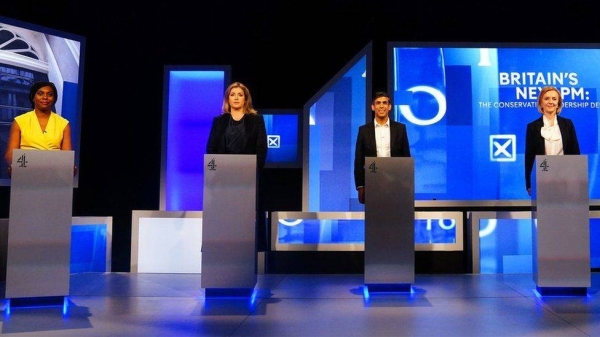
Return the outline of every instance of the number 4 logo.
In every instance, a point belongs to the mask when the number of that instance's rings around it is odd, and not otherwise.
[[[22,156],[17,159],[17,163],[19,163],[19,167],[27,167],[27,165],[25,165],[29,162],[27,162],[25,154],[22,155]]]
[[[214,158],[212,158],[208,164],[209,170],[213,171],[216,170],[217,164],[216,166],[216,162]]]
[[[377,173],[377,168],[376,163],[374,160],[369,166],[369,171],[370,169],[371,173]]]
[[[547,159],[544,159],[540,165],[540,166],[542,169],[542,171],[548,171],[549,166],[547,162]]]

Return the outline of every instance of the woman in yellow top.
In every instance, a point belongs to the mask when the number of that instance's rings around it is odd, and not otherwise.
[[[5,154],[5,158],[9,166],[9,173],[12,162],[12,157],[13,149],[61,150],[72,150],[71,133],[71,129],[68,120],[52,111],[53,106],[56,102],[58,94],[56,87],[52,82],[37,82],[32,87],[29,94],[29,99],[34,110],[28,112],[15,117],[10,129],[7,150]]]

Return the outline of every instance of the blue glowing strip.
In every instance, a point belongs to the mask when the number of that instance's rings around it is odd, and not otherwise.
[[[68,298],[65,296],[63,301],[62,314],[65,315],[68,313]]]

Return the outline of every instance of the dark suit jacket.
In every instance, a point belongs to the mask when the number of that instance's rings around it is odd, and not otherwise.
[[[246,145],[242,154],[257,154],[257,168],[262,169],[265,163],[267,152],[267,141],[266,130],[263,116],[256,114],[246,114],[244,117],[244,122],[246,138]],[[225,138],[225,131],[230,122],[232,116],[228,113],[224,113],[214,118],[208,140],[206,150],[206,154],[227,154]]]
[[[543,126],[543,116],[527,124],[525,151],[525,171],[526,187],[528,190],[531,186],[531,175],[536,155],[545,155],[545,141],[541,134],[541,130]],[[579,155],[580,151],[577,137],[574,125],[570,119],[557,116],[557,122],[562,136],[563,150],[564,155]]]
[[[375,126],[373,121],[359,127],[359,130],[356,143],[354,167],[354,175],[356,188],[365,185],[365,157],[377,157],[377,148],[375,134]],[[404,124],[390,120],[390,139],[391,157],[410,157],[410,150],[406,127]]]

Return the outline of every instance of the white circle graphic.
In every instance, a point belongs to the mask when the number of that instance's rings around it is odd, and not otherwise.
[[[429,94],[434,97],[438,104],[438,110],[436,114],[433,118],[429,119],[420,119],[415,116],[412,111],[409,105],[399,105],[399,108],[403,116],[410,122],[417,125],[422,125],[422,126],[435,124],[441,120],[445,115],[447,109],[447,105],[446,100],[444,94],[435,88],[427,86],[415,86],[406,90],[414,93],[419,92],[424,92]]]

